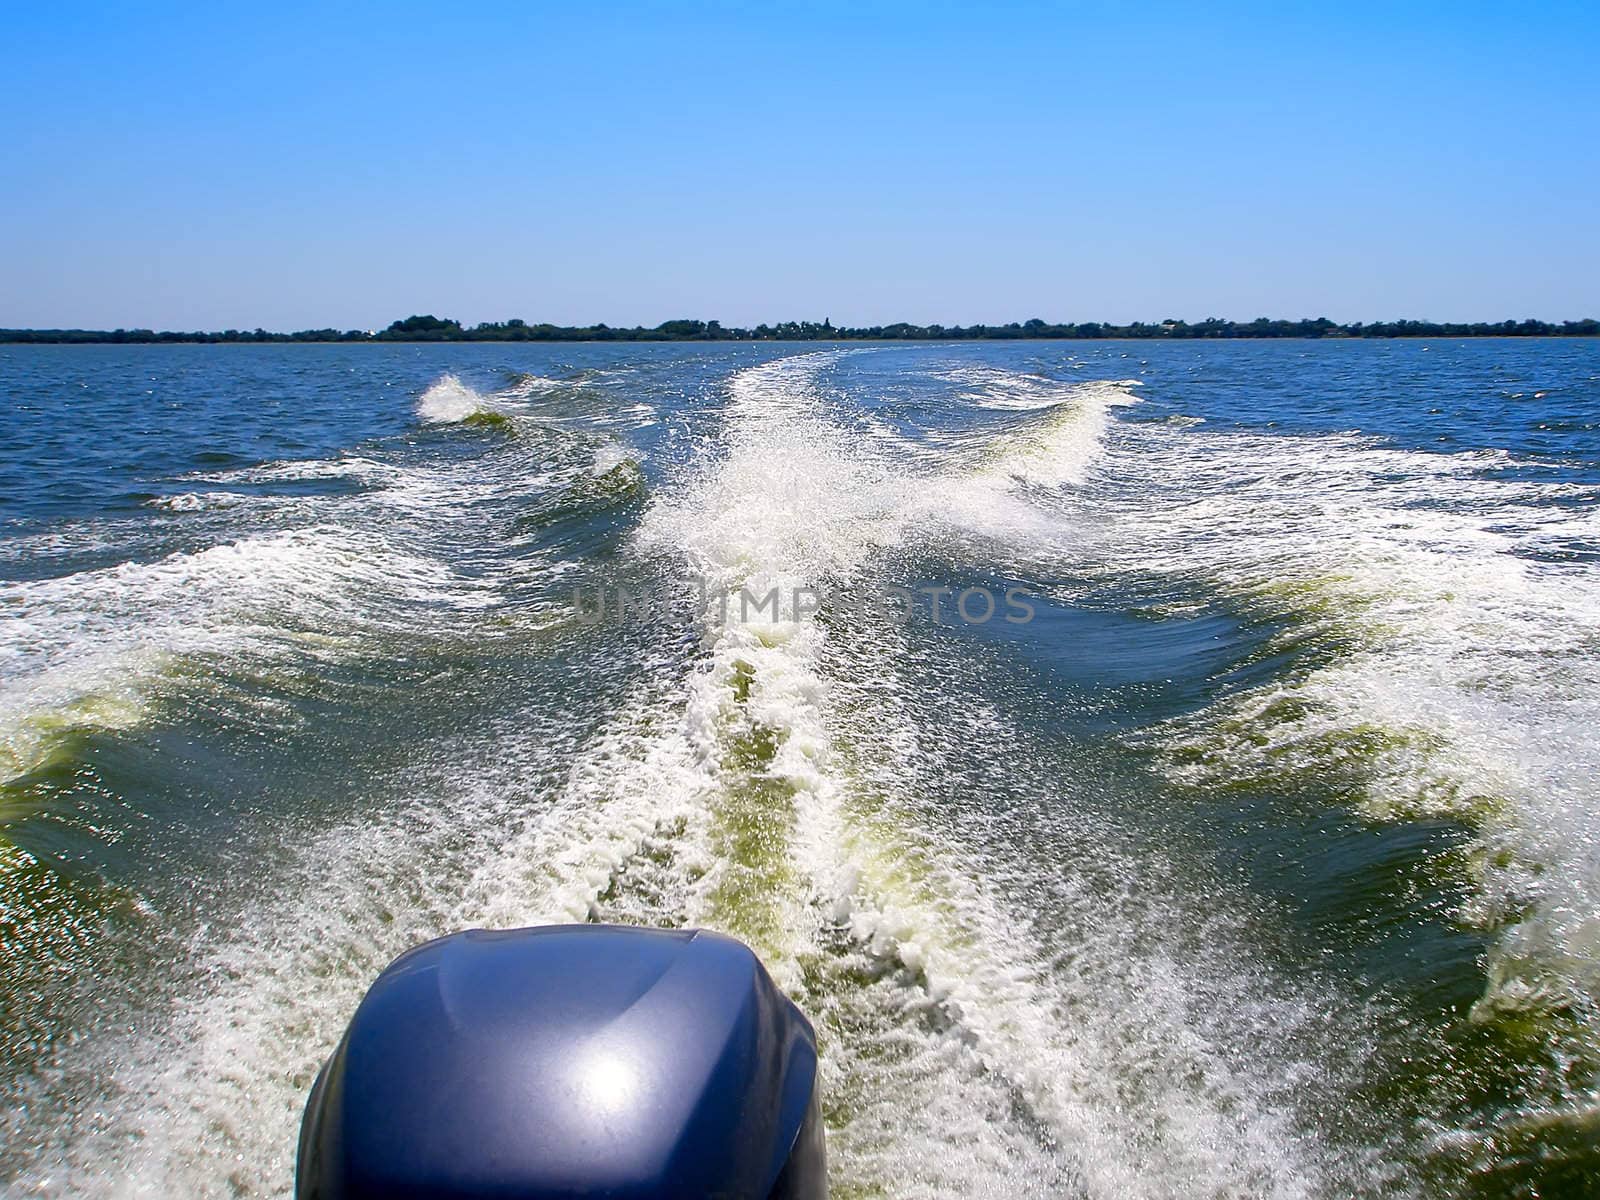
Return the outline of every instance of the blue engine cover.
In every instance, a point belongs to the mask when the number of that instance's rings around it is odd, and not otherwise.
[[[312,1091],[301,1133],[297,1179],[299,1200],[555,1200],[559,1198],[822,1197],[825,1183],[813,1029],[747,948],[733,939],[706,932],[581,925],[460,933],[420,946],[397,959],[374,983]]]

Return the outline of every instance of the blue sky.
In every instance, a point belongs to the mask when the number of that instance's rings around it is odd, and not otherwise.
[[[623,324],[689,316],[739,323],[826,316],[838,323],[1302,316],[1459,319],[1600,316],[1600,8],[1587,4],[1114,5],[550,5],[482,3],[358,5],[44,5],[8,6],[1,35],[0,326],[375,327],[407,313]]]

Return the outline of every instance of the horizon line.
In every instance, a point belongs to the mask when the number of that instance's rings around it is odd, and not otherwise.
[[[467,326],[454,319],[425,314],[396,320],[383,329],[312,328],[293,331],[246,330],[192,331],[121,327],[112,330],[79,328],[0,328],[0,344],[327,343],[417,342],[768,341],[1109,340],[1219,340],[1249,338],[1542,337],[1600,337],[1600,322],[1592,317],[1556,322],[1530,318],[1492,322],[1438,322],[1409,318],[1386,321],[1340,323],[1324,317],[1295,319],[1261,317],[1246,322],[1214,317],[1193,324],[1179,318],[1123,324],[1099,321],[1050,323],[1038,318],[998,325],[951,326],[903,322],[864,326],[833,326],[831,319],[762,323],[753,327],[723,326],[718,320],[672,319],[654,326],[566,325],[510,319]]]

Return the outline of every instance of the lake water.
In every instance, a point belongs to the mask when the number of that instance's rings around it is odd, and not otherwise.
[[[14,1196],[286,1196],[304,1093],[373,975],[406,946],[456,928],[589,920],[713,926],[748,939],[818,1027],[835,1196],[1592,1196],[1600,1162],[1600,342],[1577,340],[749,345],[0,347],[0,1184]]]

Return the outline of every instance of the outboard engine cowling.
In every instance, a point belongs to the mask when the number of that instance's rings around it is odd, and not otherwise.
[[[300,1136],[296,1190],[298,1200],[563,1200],[570,1197],[819,1200],[827,1195],[814,1033],[804,1016],[774,985],[756,956],[737,940],[706,932],[581,925],[457,933],[402,954],[371,986],[336,1051],[313,1085]]]

